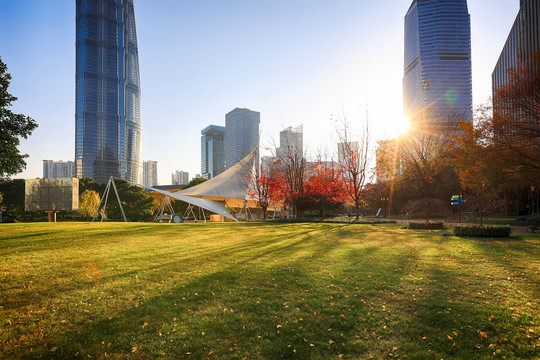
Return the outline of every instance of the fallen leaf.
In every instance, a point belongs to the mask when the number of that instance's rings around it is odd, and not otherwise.
[[[480,335],[483,337],[487,339],[488,337],[486,333],[482,331],[480,331]]]

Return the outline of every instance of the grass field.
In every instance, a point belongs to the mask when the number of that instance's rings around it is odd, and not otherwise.
[[[540,235],[523,233],[504,240],[462,238],[442,236],[440,232],[403,230],[397,225],[291,224],[237,224],[43,223],[0,225],[0,359],[60,358],[200,359],[540,359]]]

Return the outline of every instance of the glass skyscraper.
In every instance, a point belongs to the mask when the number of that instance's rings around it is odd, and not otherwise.
[[[227,169],[233,166],[240,161],[252,151],[257,148],[259,139],[259,134],[260,112],[258,112],[243,108],[237,108],[226,114],[225,149],[225,164]]]
[[[533,67],[533,57],[535,53],[540,54],[540,1],[536,0],[520,0],[520,9],[492,75],[494,112],[503,116],[507,113],[511,114],[515,120],[520,117],[516,109],[512,110],[510,106],[500,99],[496,91],[505,85],[509,85],[512,81],[510,69],[518,70],[532,77]]]
[[[218,175],[225,170],[225,140],[224,140],[226,128],[222,126],[210,125],[201,131],[201,171],[202,177],[209,179]]]
[[[426,127],[452,130],[460,120],[472,120],[472,85],[470,17],[466,0],[414,0],[405,17],[405,39],[404,74],[404,111],[414,127]]]
[[[142,179],[142,129],[140,107],[140,84],[137,41],[133,0],[76,0],[76,136],[75,157],[77,164],[77,176],[94,178],[99,183],[105,183],[111,175],[139,184]]]

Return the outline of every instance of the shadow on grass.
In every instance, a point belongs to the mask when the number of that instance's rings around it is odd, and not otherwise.
[[[37,335],[21,341],[22,333],[13,333],[13,341],[21,347],[16,349],[11,342],[5,357],[66,359],[95,357],[172,358],[291,359],[366,358],[376,358],[451,359],[489,358],[498,350],[508,358],[532,358],[539,352],[517,327],[539,319],[526,316],[515,319],[503,303],[490,303],[477,293],[486,281],[466,289],[462,278],[470,273],[467,267],[475,264],[470,258],[445,257],[460,241],[451,239],[440,240],[437,234],[423,235],[419,243],[413,242],[417,235],[411,233],[403,234],[394,226],[371,232],[368,225],[344,226],[289,224],[271,228],[268,236],[255,232],[266,228],[257,223],[237,228],[253,235],[237,243],[217,245],[188,253],[177,253],[172,245],[124,259],[132,261],[133,270],[120,269],[116,274],[103,276],[104,284],[93,287],[86,296],[93,306],[78,307],[68,323],[51,323],[41,337]],[[118,290],[104,286],[136,275],[139,281],[126,281]]]

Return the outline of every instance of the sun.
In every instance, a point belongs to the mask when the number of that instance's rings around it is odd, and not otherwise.
[[[387,120],[388,127],[384,130],[392,137],[397,137],[403,134],[409,130],[410,125],[410,121],[407,117],[402,114],[397,114]]]

